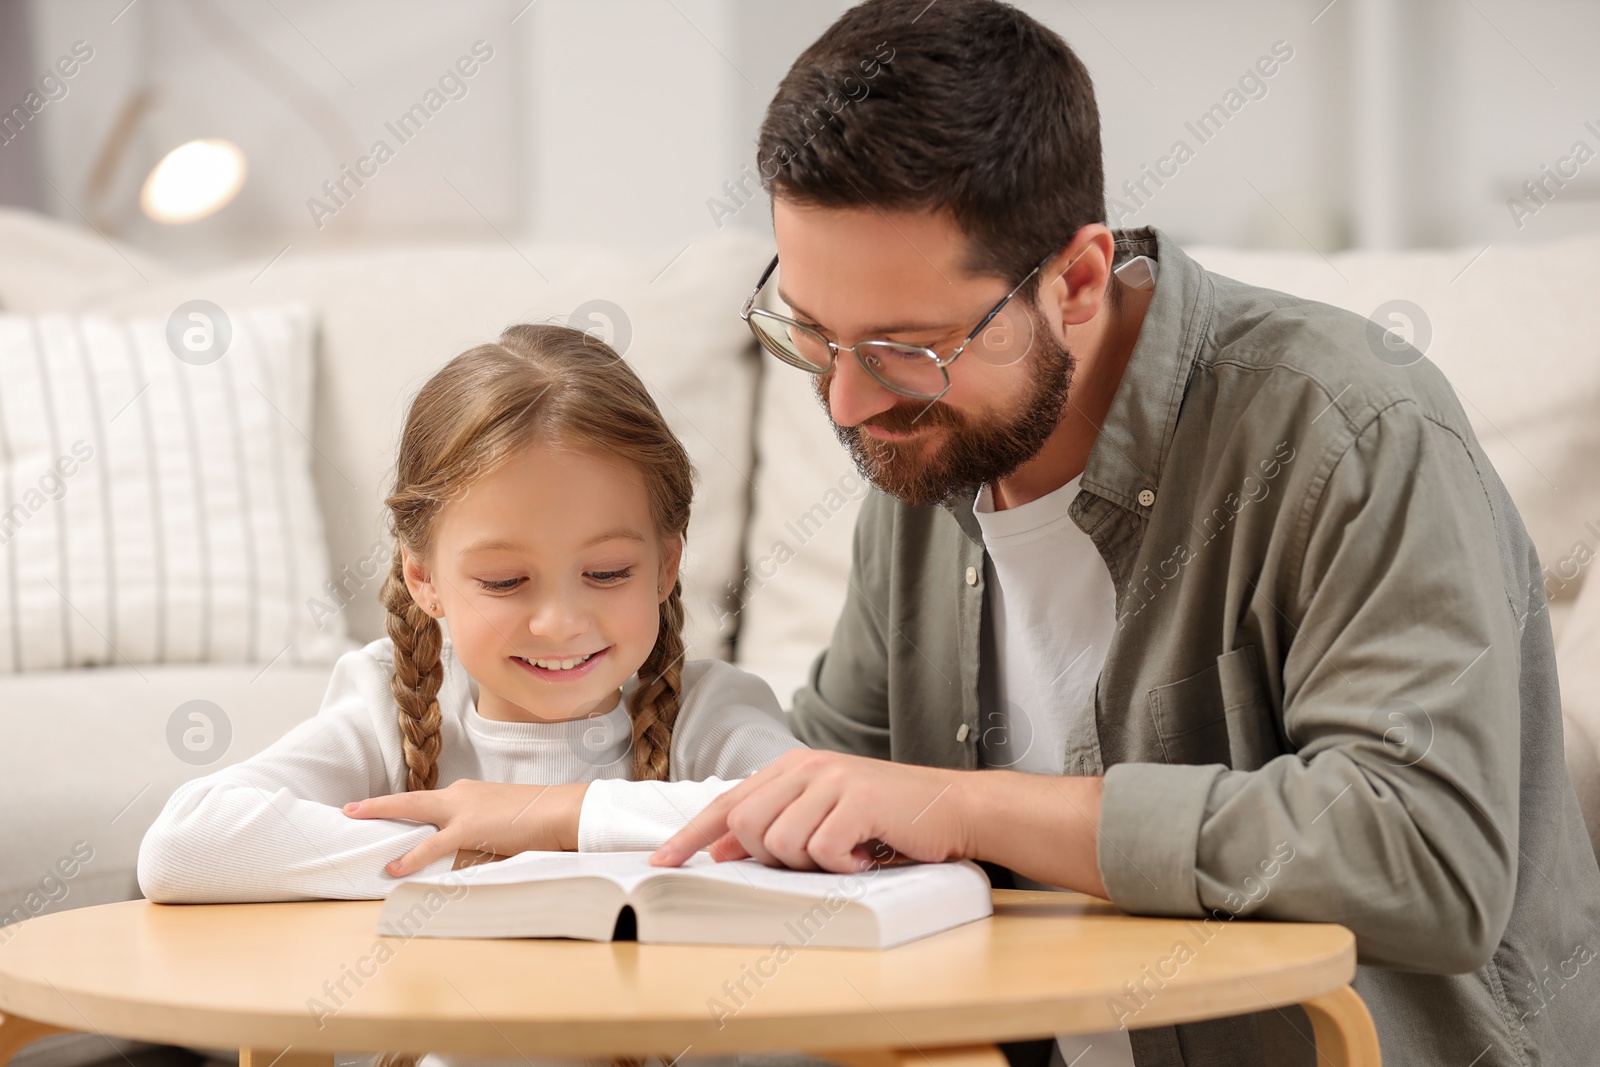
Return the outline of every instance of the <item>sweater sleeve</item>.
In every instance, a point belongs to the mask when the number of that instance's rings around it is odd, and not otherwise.
[[[384,872],[384,867],[437,831],[432,825],[396,820],[358,820],[343,815],[343,803],[399,791],[403,786],[387,769],[401,766],[399,739],[391,721],[378,722],[394,704],[389,694],[388,665],[363,649],[346,654],[336,663],[321,709],[254,757],[185,784],[175,791],[141,842],[137,870],[140,889],[149,900],[164,903],[190,903],[383,898],[400,881]],[[454,857],[445,857],[422,870],[428,874],[451,869]]]
[[[761,678],[720,660],[699,660],[685,665],[684,674],[689,683],[671,742],[671,780],[666,782],[638,782],[614,778],[590,783],[580,810],[579,851],[608,851],[657,848],[722,793],[791,749],[806,747],[790,733],[783,711],[770,687]]]

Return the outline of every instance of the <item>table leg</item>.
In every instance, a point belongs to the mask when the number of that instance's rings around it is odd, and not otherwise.
[[[0,1067],[4,1067],[20,1048],[34,1041],[52,1034],[70,1032],[65,1028],[38,1022],[18,1016],[0,1014]]]
[[[810,1052],[814,1056],[850,1067],[967,1067],[1008,1067],[1008,1061],[996,1044],[921,1049],[831,1050]]]
[[[334,1054],[330,1052],[296,1051],[291,1047],[284,1049],[241,1047],[239,1067],[334,1067]]]
[[[1324,1060],[1338,1067],[1380,1067],[1381,1059],[1377,1036],[1369,1011],[1353,987],[1347,986],[1339,990],[1301,1003],[1312,1023],[1319,1062]]]

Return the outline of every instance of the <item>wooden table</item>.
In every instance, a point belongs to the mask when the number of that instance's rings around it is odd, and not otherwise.
[[[513,1057],[709,1054],[801,1048],[856,1067],[928,1062],[938,1067],[1006,1067],[996,1041],[1186,1022],[1301,1004],[1314,1025],[1321,1065],[1378,1065],[1378,1044],[1369,1014],[1348,983],[1356,970],[1353,935],[1340,925],[1152,919],[1124,915],[1106,902],[1078,894],[995,891],[995,916],[886,951],[801,948],[784,957],[768,947],[650,945],[552,940],[456,940],[377,937],[379,901],[177,906],[135,901],[62,912],[23,921],[0,952],[0,1067],[23,1043],[69,1029],[194,1047],[243,1047],[242,1067],[331,1067],[333,1052],[427,1051]]]

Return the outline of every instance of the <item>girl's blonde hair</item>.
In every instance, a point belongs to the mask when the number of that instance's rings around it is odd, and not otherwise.
[[[412,597],[404,579],[402,548],[423,559],[432,547],[435,521],[443,506],[520,449],[535,442],[590,449],[634,464],[642,472],[657,534],[663,540],[686,536],[692,500],[694,472],[689,457],[636,373],[609,346],[590,334],[561,325],[525,324],[508,327],[497,340],[457,355],[429,379],[412,402],[401,438],[392,493],[386,498],[395,545],[391,568],[380,595],[387,612],[386,629],[395,649],[391,690],[396,701],[409,791],[435,788],[440,744],[441,627]],[[678,579],[660,605],[660,631],[627,704],[632,726],[634,780],[667,780],[671,731],[679,711],[684,612]]]

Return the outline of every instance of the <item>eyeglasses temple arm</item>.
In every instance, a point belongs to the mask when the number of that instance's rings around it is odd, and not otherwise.
[[[747,317],[754,304],[755,298],[775,270],[778,264],[778,256],[775,255],[761,276],[741,310],[741,317]]]
[[[999,304],[994,307],[990,312],[967,337],[943,365],[951,361],[962,352],[1004,306],[1027,282],[1035,274],[1061,250],[1057,249],[1051,252],[1028,273]],[[1088,248],[1084,248],[1064,267],[1063,271],[1075,263]]]
[[[942,362],[941,367],[954,360],[989,323],[1009,301],[1048,260],[1048,257],[1037,265],[997,304],[991,310],[969,334],[947,360]]]

